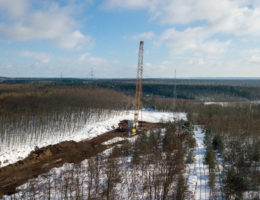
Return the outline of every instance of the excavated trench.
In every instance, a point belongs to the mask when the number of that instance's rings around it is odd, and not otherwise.
[[[123,127],[122,129],[116,129],[98,136],[92,139],[79,142],[71,141],[66,141],[59,143],[55,145],[51,145],[41,148],[37,148],[28,155],[28,157],[13,164],[0,168],[0,199],[5,195],[10,195],[16,192],[16,188],[21,185],[25,184],[29,179],[35,178],[39,175],[46,173],[53,168],[61,167],[66,163],[79,163],[84,160],[96,155],[113,146],[117,144],[106,145],[101,144],[116,137],[130,137],[134,136],[128,133],[130,132],[127,128]],[[161,123],[154,123],[142,122],[142,128],[135,134],[140,134],[144,131],[151,130],[158,128],[162,128],[164,125]],[[119,123],[121,124],[125,124],[128,122],[125,120]]]

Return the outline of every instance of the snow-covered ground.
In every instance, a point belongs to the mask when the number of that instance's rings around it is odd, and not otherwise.
[[[211,101],[207,101],[203,103],[205,104],[203,105],[219,105],[223,107],[232,106],[234,106],[238,104],[249,104],[256,105],[260,104],[260,101],[235,101],[223,102]]]
[[[76,199],[77,194],[76,192],[77,183],[78,185],[78,190],[82,199],[89,199],[88,194],[90,192],[94,199],[106,199],[100,196],[102,190],[107,187],[107,174],[109,166],[107,159],[111,153],[113,148],[110,148],[99,154],[99,159],[95,158],[91,160],[95,160],[96,164],[92,165],[97,171],[92,171],[91,173],[89,166],[89,159],[84,160],[80,164],[66,163],[61,167],[52,169],[46,174],[39,175],[36,179],[32,179],[17,188],[18,193],[15,194],[16,199],[22,198],[27,199],[33,198],[38,199],[48,199],[48,195],[50,194],[50,199],[55,200],[64,199],[65,193],[69,196],[68,199]],[[149,199],[151,194],[152,199],[161,199],[164,189],[162,182],[159,181],[159,186],[156,191],[152,190],[152,194],[148,192],[148,185],[152,186],[158,174],[162,175],[164,171],[159,164],[150,164],[131,167],[132,155],[117,158],[118,165],[116,165],[118,174],[121,179],[114,187],[116,196],[111,198],[112,199],[128,200],[129,199],[136,200],[145,199]],[[98,177],[99,192],[96,192],[95,183],[95,178],[90,175],[97,173]],[[169,195],[173,195],[175,191],[173,182],[169,188]],[[117,137],[106,142],[108,143],[113,143],[121,140],[123,138]],[[138,135],[127,139],[133,144]],[[12,200],[14,196],[4,196],[4,200]],[[161,130],[165,133],[165,128]],[[70,186],[66,188],[66,183]],[[147,134],[151,133],[149,130]],[[91,177],[92,177],[92,181],[90,181]],[[172,115],[169,116],[171,119]],[[89,190],[90,186],[92,189]],[[155,194],[158,195],[156,198]]]
[[[53,200],[62,199],[62,190],[61,186],[64,181],[64,177],[70,178],[71,174],[72,174],[70,169],[75,169],[75,165],[70,163],[65,163],[62,167],[58,168],[54,168],[47,174],[40,175],[38,178],[31,180],[18,188],[19,192],[16,194],[16,198],[22,197],[26,199],[27,198],[29,199],[28,193],[26,191],[32,187],[36,186],[35,183],[39,184],[41,188],[39,193],[35,194],[36,199],[47,199],[48,193],[47,189],[50,183],[52,188],[49,192],[50,192]],[[127,163],[125,170],[119,170],[122,174],[128,178],[122,180],[122,182],[117,184],[117,188],[122,188],[119,199],[141,199],[140,193],[136,192],[133,193],[125,190],[128,188],[136,187],[131,183],[136,181],[137,178],[140,182],[140,184],[144,184],[143,179],[145,175],[149,175],[150,170],[146,170],[146,174],[140,175],[142,170],[138,169],[134,170],[130,170],[129,166],[131,161],[131,157],[125,157],[119,162],[119,166],[123,167],[124,165],[121,163]],[[85,134],[82,138],[76,137],[77,140],[87,139],[96,136],[96,135],[104,133],[104,130],[111,130],[113,125],[116,127],[119,121],[123,119],[133,120],[133,111],[128,111],[114,117],[109,120],[105,120],[106,126],[104,129],[100,128],[100,127],[95,130],[93,127],[102,126],[103,122],[93,124],[92,128],[93,129],[87,129],[81,130],[81,134],[83,135],[85,131],[93,134]],[[157,122],[179,120],[186,120],[186,114],[184,113],[155,112],[156,111],[142,111],[142,120],[150,122]],[[80,177],[80,181],[83,183],[82,190],[83,195],[85,200],[87,199],[88,185],[88,179],[86,170],[88,166],[88,160],[86,160],[81,163],[82,168],[78,175],[72,177]],[[100,184],[102,185],[104,181],[106,176],[104,173],[106,165],[101,164],[99,172],[100,180]],[[113,139],[106,142],[106,144],[111,144],[119,141],[123,138],[117,137]],[[111,153],[112,149],[110,148],[100,154],[103,156],[107,156]],[[137,136],[135,136],[127,139],[132,143],[134,142]],[[4,200],[11,200],[13,196],[4,196]],[[74,186],[77,184],[74,182],[69,183]],[[56,192],[61,190],[61,193]],[[57,183],[53,178],[54,176]],[[72,195],[76,195],[73,192]],[[81,177],[86,177],[82,179]],[[62,173],[66,172],[66,174]],[[153,168],[155,167],[151,166]]]
[[[204,156],[206,152],[206,148],[203,142],[204,140],[204,134],[201,128],[197,126],[195,126],[195,130],[194,130],[196,142],[197,142],[197,146],[194,152],[195,158],[195,159],[194,163],[193,163],[188,166],[187,173],[187,179],[188,177],[187,184],[189,185],[189,189],[193,194],[196,200],[206,200],[210,199],[210,189],[208,183],[208,174],[209,176],[208,170],[208,166],[204,164]]]
[[[224,107],[229,105],[232,103],[230,102],[204,102],[204,105],[219,105]]]
[[[59,143],[65,141],[73,140],[77,142],[83,140],[90,139],[113,129],[118,126],[118,123],[122,120],[126,119],[127,120],[133,120],[134,115],[134,111],[122,111],[124,112],[117,113],[108,119],[91,123],[84,126],[81,130],[73,132],[73,134],[62,134],[62,138],[60,133],[53,133],[54,137],[49,138],[49,137],[45,138],[42,140],[37,140],[33,141],[30,145],[25,144],[15,148],[0,152],[0,163],[1,161],[0,167],[2,167],[12,163],[14,163],[25,158],[32,150],[34,150],[35,146],[42,147]],[[160,112],[143,110],[140,116],[142,117],[141,120],[149,122],[159,122],[186,119],[186,114],[184,113]],[[5,144],[0,144],[3,145]]]
[[[104,145],[109,145],[125,140],[125,138],[121,137],[116,137],[112,139],[102,143]]]

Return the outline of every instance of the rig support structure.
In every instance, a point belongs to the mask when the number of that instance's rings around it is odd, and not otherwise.
[[[139,114],[141,107],[142,88],[143,70],[143,52],[144,42],[142,41],[140,41],[139,51],[138,58],[137,76],[136,79],[136,88],[135,101],[134,106],[135,110],[134,115],[134,124],[133,124],[135,129],[137,129],[139,125],[138,122]]]

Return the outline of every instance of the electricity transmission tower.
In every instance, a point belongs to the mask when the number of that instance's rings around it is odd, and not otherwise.
[[[175,68],[174,75],[174,94],[173,99],[174,97],[173,107],[174,111],[176,108],[176,101],[177,97],[176,88],[176,80],[177,82],[176,77],[176,70]]]
[[[177,83],[176,76],[176,68],[175,70],[174,73],[175,71],[174,76],[174,88],[173,103],[173,119],[175,122],[176,118],[174,111],[175,113],[176,111],[176,106],[177,108],[176,104],[177,98],[176,83]]]
[[[134,120],[134,128],[137,129],[138,127],[138,121],[139,113],[141,106],[142,87],[143,69],[143,52],[144,42],[142,41],[140,41],[139,51],[138,58],[137,76],[136,79],[136,89],[135,102],[134,109],[135,107]]]
[[[91,68],[90,75],[91,81],[93,81],[94,77],[94,71],[92,66]]]

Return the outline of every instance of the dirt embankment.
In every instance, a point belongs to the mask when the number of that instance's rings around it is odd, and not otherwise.
[[[41,174],[46,173],[50,170],[55,167],[60,167],[66,163],[78,163],[86,159],[96,155],[109,148],[114,145],[105,145],[101,143],[112,139],[116,137],[132,137],[128,130],[121,130],[117,129],[112,131],[105,133],[92,139],[79,142],[71,141],[65,141],[55,145],[51,145],[41,148],[37,148],[29,154],[27,158],[16,163],[7,166],[0,169],[0,199],[4,195],[9,195],[15,193],[17,187],[27,182],[29,179],[34,178]],[[163,127],[163,123],[154,123],[142,122],[142,130],[150,130]],[[136,134],[142,133],[141,129]]]

